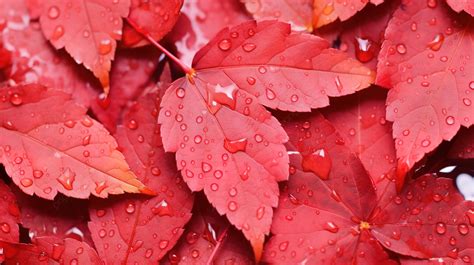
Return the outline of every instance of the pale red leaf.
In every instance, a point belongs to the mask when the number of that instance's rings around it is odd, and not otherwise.
[[[183,4],[183,0],[131,0],[130,14],[129,14],[128,19],[132,20],[136,24],[142,29],[150,34],[153,39],[157,41],[161,40],[165,35],[169,33],[179,18],[180,10]],[[129,25],[125,24],[122,41],[124,45],[130,47],[138,47],[149,44],[149,42],[143,38],[141,34],[137,32]]]
[[[30,239],[47,236],[53,236],[60,239],[69,238],[73,238],[93,245],[93,242],[87,224],[89,218],[87,201],[60,196],[56,197],[54,201],[47,201],[33,196],[29,196],[16,189],[15,193],[21,213],[20,218],[22,226],[28,229]]]
[[[224,217],[219,216],[217,212],[208,203],[203,200],[198,200],[195,209],[197,213],[192,218],[185,232],[176,246],[169,253],[166,259],[162,259],[162,264],[193,264],[197,265],[220,264],[239,264],[246,265],[255,264],[250,246],[241,233],[234,229]]]
[[[195,0],[191,1],[185,1],[181,14],[175,27],[167,39],[171,40],[176,45],[178,57],[189,66],[196,52],[201,48],[223,28],[229,26],[233,26],[250,19],[246,13],[243,6],[237,0],[221,0],[217,1],[201,0]]]
[[[472,63],[473,35],[471,28],[472,18],[466,15],[459,15],[450,10],[443,1],[411,1],[402,5],[394,14],[385,33],[385,39],[379,56],[377,84],[387,87],[394,87],[390,90],[387,100],[387,119],[393,121],[393,134],[396,143],[399,177],[399,184],[403,184],[403,176],[418,161],[427,153],[432,151],[444,140],[450,140],[457,132],[461,126],[471,126],[474,119],[473,99],[474,79],[474,64]]]
[[[39,83],[45,86],[59,90],[72,95],[75,101],[84,106],[89,106],[90,102],[96,95],[95,89],[100,87],[87,70],[83,69],[79,66],[63,51],[57,51],[51,47],[41,32],[39,24],[34,22],[28,25],[28,23],[21,27],[14,23],[8,22],[6,27],[3,32],[3,39],[5,48],[11,53],[11,66],[5,71],[8,82],[17,84],[24,83]]]
[[[329,105],[329,97],[335,97],[350,94],[368,87],[373,80],[372,72],[342,52],[331,48],[328,42],[318,37],[308,34],[291,32],[289,24],[273,21],[259,22],[247,22],[233,28],[224,29],[194,57],[193,65],[200,77],[216,83],[233,82],[241,89],[256,96],[260,103],[271,108],[292,111],[308,111],[312,108],[317,108]]]
[[[89,224],[96,247],[107,264],[133,264],[137,263],[156,264],[176,243],[183,232],[183,227],[191,217],[191,210],[193,203],[193,197],[189,190],[180,177],[175,165],[174,157],[164,152],[160,136],[160,128],[156,121],[160,102],[160,94],[163,89],[161,83],[160,87],[154,86],[147,90],[124,112],[123,125],[118,127],[116,137],[121,148],[132,169],[137,175],[140,181],[158,192],[157,196],[150,199],[144,198],[116,198],[98,202],[94,201],[90,207],[90,214],[91,220]]]
[[[71,99],[70,95],[37,85],[27,85],[15,87],[0,88],[0,97],[6,99],[0,103],[0,132],[1,136],[0,145],[3,149],[0,161],[5,167],[8,174],[19,187],[27,194],[35,194],[43,198],[51,200],[59,192],[71,197],[82,198],[88,198],[90,194],[101,197],[106,197],[110,194],[120,194],[126,192],[140,192],[149,194],[153,193],[141,183],[131,171],[122,154],[118,151],[116,142],[104,128],[97,122],[85,115],[86,109],[75,104]]]
[[[383,0],[367,0],[363,1],[357,0],[340,1],[330,0],[314,0],[313,13],[313,24],[316,29],[322,26],[330,23],[338,19],[344,21],[348,19],[364,8],[369,2],[376,5],[380,4],[384,2]]]
[[[245,5],[248,12],[252,14],[255,19],[260,20],[281,20],[279,21],[290,23],[293,29],[300,31],[306,30],[310,32],[313,30],[313,4],[314,0],[298,0],[294,1],[280,0],[241,0]]]
[[[109,95],[101,94],[91,103],[91,107],[98,120],[112,133],[114,133],[119,122],[123,110],[130,100],[134,100],[139,96],[149,83],[155,82],[151,79],[156,70],[159,59],[159,52],[152,47],[145,47],[145,48],[129,50],[118,50],[116,56],[110,75],[111,79]]]
[[[120,40],[122,36],[122,27],[123,23],[122,18],[129,14],[130,0],[109,1],[107,0],[85,0],[81,1],[53,0],[44,0],[42,3],[42,13],[40,17],[41,28],[45,36],[56,49],[65,48],[68,53],[74,58],[77,63],[82,64],[93,73],[100,81],[104,89],[105,93],[108,93],[109,85],[109,73],[111,66],[111,62],[114,58],[116,46],[116,40]]]
[[[462,129],[456,138],[455,138],[450,150],[448,154],[448,157],[455,159],[474,159],[474,127],[470,127],[470,128],[463,130]]]
[[[316,35],[323,37],[331,42],[332,46],[348,53],[352,57],[357,59],[366,66],[375,71],[377,63],[377,56],[380,50],[383,41],[383,37],[385,29],[391,16],[400,3],[398,0],[391,0],[379,6],[369,5],[349,20],[343,22],[337,21],[315,31]]]
[[[19,242],[19,228],[18,224],[20,223],[20,213],[15,196],[11,191],[9,187],[2,181],[0,181],[0,195],[1,199],[0,204],[0,240],[11,242]],[[0,148],[0,157],[2,151]]]
[[[459,12],[464,11],[468,13],[472,16],[474,16],[474,2],[471,0],[447,0],[447,2],[451,8],[457,12]]]
[[[95,250],[90,246],[87,243],[68,238],[63,240],[55,237],[39,237],[34,240],[32,244],[16,244],[3,241],[0,241],[0,247],[3,251],[0,257],[0,261],[4,261],[8,264],[36,264],[40,265],[73,264],[82,264],[99,265],[103,264]]]
[[[385,103],[386,93],[381,89],[375,86],[351,96],[338,98],[333,101],[330,107],[322,111],[325,116],[337,130],[344,141],[345,145],[349,147],[353,153],[357,155],[372,179],[372,181],[375,185],[377,194],[379,198],[388,191],[385,190],[393,187],[390,182],[394,180],[396,164],[395,148],[391,133],[391,123],[385,120]]]

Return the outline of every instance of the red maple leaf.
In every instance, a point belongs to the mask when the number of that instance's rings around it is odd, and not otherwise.
[[[451,8],[457,12],[459,12],[464,11],[468,13],[472,16],[474,16],[474,4],[472,1],[468,0],[447,0],[447,2]]]
[[[0,227],[0,240],[14,243],[19,242],[19,228],[18,224],[20,223],[20,213],[15,196],[7,185],[0,181],[0,195],[2,199],[0,202],[0,214],[1,218]],[[0,151],[0,157],[1,155],[1,149]]]
[[[473,202],[464,200],[452,184],[452,180],[429,175],[425,175],[412,182],[398,195],[393,192],[388,192],[378,199],[369,177],[360,162],[340,140],[341,138],[332,125],[316,112],[311,118],[305,117],[284,124],[290,136],[291,163],[289,183],[282,196],[272,226],[272,237],[266,247],[264,260],[272,264],[294,264],[298,263],[317,264],[396,264],[389,256],[385,249],[405,255],[420,258],[426,258],[450,256],[456,258],[460,252],[471,247],[474,233],[470,232],[473,226],[472,213]],[[317,175],[304,164],[309,157],[321,154],[321,149],[325,155],[322,159],[332,159],[330,173],[325,179]]]
[[[474,119],[472,108],[474,82],[472,78],[474,71],[474,66],[471,60],[466,59],[472,56],[470,52],[473,47],[471,26],[472,18],[463,14],[459,15],[450,10],[445,3],[438,1],[410,1],[400,6],[393,16],[385,33],[385,39],[379,56],[377,84],[387,87],[394,87],[390,90],[387,100],[387,119],[393,121],[393,134],[396,144],[398,163],[398,185],[403,184],[404,175],[427,153],[432,151],[444,140],[449,140],[457,133],[461,126],[471,126]]]
[[[154,194],[140,182],[129,168],[122,154],[118,151],[116,142],[101,125],[85,114],[86,110],[72,101],[70,95],[37,85],[25,85],[14,87],[6,87],[0,88],[0,98],[6,99],[0,102],[0,135],[0,144],[3,150],[0,157],[0,161],[5,167],[8,174],[19,187],[27,194],[35,194],[46,199],[53,199],[58,192],[77,198],[88,198],[90,194],[101,197],[106,197],[110,194],[119,194],[127,192]]]

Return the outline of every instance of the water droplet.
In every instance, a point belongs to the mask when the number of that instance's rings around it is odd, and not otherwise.
[[[75,180],[75,175],[77,175],[68,168],[57,178],[57,181],[67,190],[72,190],[73,188],[73,184]]]
[[[427,139],[426,139],[422,141],[421,144],[422,147],[428,147],[431,143],[431,141]]]
[[[156,215],[163,216],[173,216],[173,212],[171,207],[167,202],[167,201],[163,199],[155,205],[152,209],[152,213]]]
[[[8,233],[12,230],[11,229],[9,224],[4,222],[4,224],[3,222],[0,226],[0,229],[3,231],[1,232]]]
[[[212,166],[208,163],[204,162],[202,162],[201,167],[202,171],[206,173],[211,171],[212,170]]]
[[[332,222],[328,222],[323,225],[323,229],[324,229],[332,233],[337,233],[339,231],[339,227],[334,223]]]
[[[195,232],[190,232],[186,234],[186,240],[188,244],[192,244],[196,243],[199,238],[199,234],[198,234]]]
[[[441,235],[446,233],[447,227],[446,229],[446,224],[441,222],[438,222],[436,225],[435,230],[437,233]]]
[[[164,249],[168,246],[169,242],[168,240],[161,240],[159,243],[159,247],[160,249]]]
[[[231,48],[232,44],[230,40],[228,39],[224,39],[219,42],[218,47],[223,51],[227,51]]]
[[[267,71],[266,67],[262,66],[261,65],[258,69],[258,72],[261,74],[265,74]]]
[[[192,249],[191,256],[194,258],[198,258],[200,254],[198,250],[194,249],[193,251]]]
[[[236,153],[240,151],[245,152],[248,140],[246,139],[248,138],[244,138],[236,140],[228,140],[226,137],[224,140],[224,148],[231,153]]]
[[[217,113],[221,107],[221,105],[225,105],[234,110],[236,105],[236,99],[237,87],[233,84],[228,85],[223,87],[220,84],[216,85],[207,84],[207,101],[208,109],[211,114]]]
[[[455,122],[455,118],[453,116],[449,116],[445,118],[447,119],[445,120],[448,125],[453,125]]]
[[[270,100],[272,100],[276,98],[276,95],[273,90],[272,90],[268,88],[266,88],[266,97]]]
[[[104,238],[106,236],[107,232],[103,229],[102,229],[100,230],[99,231],[99,237]]]
[[[135,204],[133,203],[128,203],[125,209],[125,211],[129,214],[131,214],[135,212]]]
[[[92,135],[89,135],[85,136],[82,140],[82,145],[85,146],[89,145],[90,144],[91,136]]]
[[[51,19],[57,19],[59,17],[60,13],[60,11],[58,7],[56,6],[51,6],[48,10],[48,17]]]
[[[33,174],[34,178],[41,178],[43,175],[43,171],[39,170],[33,170]]]
[[[376,48],[372,40],[369,38],[356,37],[354,41],[354,45],[356,56],[357,59],[361,62],[365,63],[371,61],[374,57],[376,52]]]
[[[336,87],[340,93],[343,89],[343,84],[342,84],[340,79],[339,76],[336,76],[335,81]]]
[[[65,122],[64,121],[64,125],[69,128],[73,128],[75,126],[76,122],[71,120],[69,120]]]
[[[52,40],[57,40],[63,36],[64,34],[64,27],[59,25],[60,26],[56,26],[56,28],[55,28],[51,37]]]
[[[441,33],[437,34],[436,34],[431,42],[429,42],[427,46],[431,49],[431,50],[436,51],[440,50],[444,41],[444,35]]]
[[[20,157],[16,157],[14,160],[15,163],[17,164],[21,164],[23,161],[24,160]]]
[[[29,178],[24,178],[20,180],[20,184],[25,187],[29,187],[32,186],[33,182],[33,180]]]
[[[217,179],[218,179],[222,178],[223,174],[224,173],[220,170],[216,170],[214,173],[214,177]]]
[[[98,194],[102,193],[108,186],[107,187],[106,181],[95,182],[96,187],[95,188],[95,192]]]
[[[300,99],[299,98],[296,94],[293,94],[290,99],[291,99],[292,102],[296,102]]]
[[[10,97],[10,102],[12,105],[17,106],[21,105],[23,101],[22,102],[22,97],[17,93],[13,93]]]
[[[106,212],[106,211],[102,209],[98,209],[96,212],[97,217],[100,217],[98,218],[105,216]]]
[[[474,209],[470,209],[472,210],[468,210],[466,213],[466,216],[468,219],[471,226],[474,226]]]
[[[322,179],[327,180],[329,176],[332,165],[332,161],[329,156],[325,149],[319,149],[312,153],[313,154],[303,156],[302,165],[304,171],[308,172],[312,172]]]
[[[185,94],[185,90],[184,89],[180,87],[180,89],[179,87],[176,91],[176,94],[178,98],[184,98]]]
[[[128,128],[132,130],[136,130],[138,128],[138,124],[136,120],[132,119],[128,121],[127,126]]]
[[[216,183],[212,183],[210,186],[211,190],[213,191],[217,191],[219,189],[219,185]]]
[[[228,204],[228,209],[233,212],[237,210],[238,207],[236,202],[234,201],[230,201]]]
[[[112,45],[112,41],[109,39],[102,39],[99,44],[98,50],[100,55],[105,55],[109,54],[112,50],[113,46]]]
[[[467,235],[469,232],[469,227],[465,224],[459,224],[458,227],[458,232],[462,235]]]
[[[431,8],[436,8],[437,6],[437,0],[428,0],[427,2],[427,6]]]
[[[249,52],[253,51],[256,47],[256,45],[252,43],[247,43],[242,46],[242,47],[244,51]]]
[[[398,44],[396,47],[397,52],[400,54],[406,54],[407,50],[406,46],[403,44]]]
[[[471,106],[472,103],[470,99],[466,98],[463,98],[463,104],[467,106]]]
[[[265,213],[265,207],[261,206],[263,207],[260,207],[257,209],[256,216],[258,220],[261,220],[263,217]]]
[[[287,241],[285,241],[281,243],[280,242],[279,247],[280,251],[284,251],[288,248],[289,242]]]
[[[473,90],[474,90],[474,81],[471,81],[469,84],[469,88]]]
[[[256,83],[256,79],[252,77],[247,77],[247,81],[249,85],[254,85]]]

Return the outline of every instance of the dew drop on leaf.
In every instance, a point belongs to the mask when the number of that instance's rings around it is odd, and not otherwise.
[[[302,167],[304,171],[308,172],[312,172],[322,179],[325,180],[328,180],[332,165],[332,161],[329,155],[325,149],[319,149],[314,152],[308,155],[304,155],[302,161]]]
[[[242,48],[244,51],[249,52],[253,51],[256,47],[256,45],[252,43],[247,43],[243,45]]]
[[[17,93],[13,93],[10,97],[10,103],[15,106],[17,106],[21,105],[23,101],[21,96]]]
[[[333,222],[330,221],[323,224],[323,229],[332,233],[337,233],[339,231],[339,227]]]
[[[469,229],[468,225],[464,224],[459,224],[458,227],[458,232],[462,235],[467,235],[469,233]]]
[[[374,58],[375,54],[375,47],[373,42],[370,38],[362,37],[355,37],[354,41],[354,45],[356,57],[359,61],[365,63],[370,61]]]
[[[167,201],[163,199],[155,205],[152,209],[152,213],[161,217],[164,216],[173,216],[173,212],[170,205],[169,205]]]
[[[109,39],[104,39],[100,41],[98,49],[100,55],[105,55],[109,54],[112,50],[112,41]]]
[[[244,138],[236,140],[230,140],[226,138],[224,140],[224,148],[231,153],[235,153],[240,151],[244,152],[246,150],[247,142],[248,142],[247,138]]]
[[[445,234],[447,229],[446,226],[446,224],[441,222],[439,222],[437,223],[436,224],[435,230],[436,232],[437,233],[441,235]]]
[[[230,201],[228,204],[228,209],[233,212],[237,210],[238,207],[236,202],[234,201]]]
[[[220,41],[218,45],[219,49],[221,49],[223,51],[227,51],[231,48],[232,44],[230,40],[228,39],[224,39]]]
[[[444,35],[441,33],[437,34],[436,34],[431,42],[428,43],[428,47],[432,50],[435,51],[439,51],[441,48],[444,41]]]
[[[51,6],[48,10],[48,17],[51,19],[57,19],[59,17],[60,13],[60,11],[58,7],[56,6]]]
[[[407,50],[406,46],[403,44],[398,44],[396,47],[397,52],[400,54],[406,54]]]
[[[135,211],[135,204],[133,203],[128,203],[125,209],[125,211],[129,214],[133,214]]]
[[[32,186],[33,182],[33,180],[29,178],[24,178],[20,180],[20,184],[24,187],[28,187]]]
[[[4,224],[3,222],[0,226],[1,231],[5,233],[9,233],[11,230],[10,226],[9,224],[4,222]]]

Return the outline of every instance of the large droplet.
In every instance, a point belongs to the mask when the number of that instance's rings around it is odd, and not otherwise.
[[[435,230],[437,233],[441,235],[446,233],[447,227],[446,229],[446,224],[441,222],[438,222],[436,225]]]
[[[75,176],[76,174],[68,168],[57,178],[57,181],[67,190],[72,190],[73,188],[73,184],[75,180]]]
[[[221,107],[221,105],[225,105],[234,110],[236,106],[236,99],[237,87],[233,84],[228,85],[223,87],[219,84],[215,85],[207,84],[207,103],[209,112],[213,114],[217,113]]]
[[[232,44],[230,40],[228,39],[224,39],[219,42],[218,47],[223,51],[227,51],[231,48]]]
[[[135,205],[132,201],[131,203],[128,203],[125,209],[125,211],[129,214],[131,214],[135,212]]]
[[[33,180],[29,178],[24,178],[20,180],[20,184],[24,187],[28,187],[32,186],[33,182]]]
[[[152,213],[156,215],[163,216],[173,216],[173,211],[169,204],[168,204],[166,200],[163,199],[155,205],[152,209]]]
[[[436,34],[431,42],[429,42],[427,46],[431,49],[431,50],[436,51],[440,50],[444,41],[444,35],[441,33],[437,34]]]
[[[458,232],[462,235],[467,235],[469,232],[469,228],[467,224],[459,224],[458,227]]]
[[[332,233],[337,233],[339,231],[339,227],[333,222],[330,221],[323,224],[323,229],[324,229]]]
[[[112,41],[109,39],[104,39],[100,41],[98,49],[100,55],[105,55],[109,54],[112,50]]]
[[[325,149],[319,149],[314,152],[308,155],[303,156],[302,165],[304,171],[308,172],[312,172],[322,179],[327,180],[329,176],[332,165],[332,161]]]
[[[10,97],[10,102],[12,105],[17,106],[21,105],[23,101],[22,102],[22,97],[17,93],[13,93]]]
[[[372,40],[369,38],[356,37],[354,41],[354,45],[356,57],[359,61],[365,63],[371,61],[374,57],[376,52],[376,48]]]
[[[265,92],[266,96],[269,100],[274,100],[276,97],[276,95],[274,91],[269,88],[266,88]]]
[[[240,151],[244,152],[246,150],[247,142],[248,142],[247,138],[244,138],[236,140],[230,140],[226,138],[224,140],[224,148],[231,153],[235,153]]]

